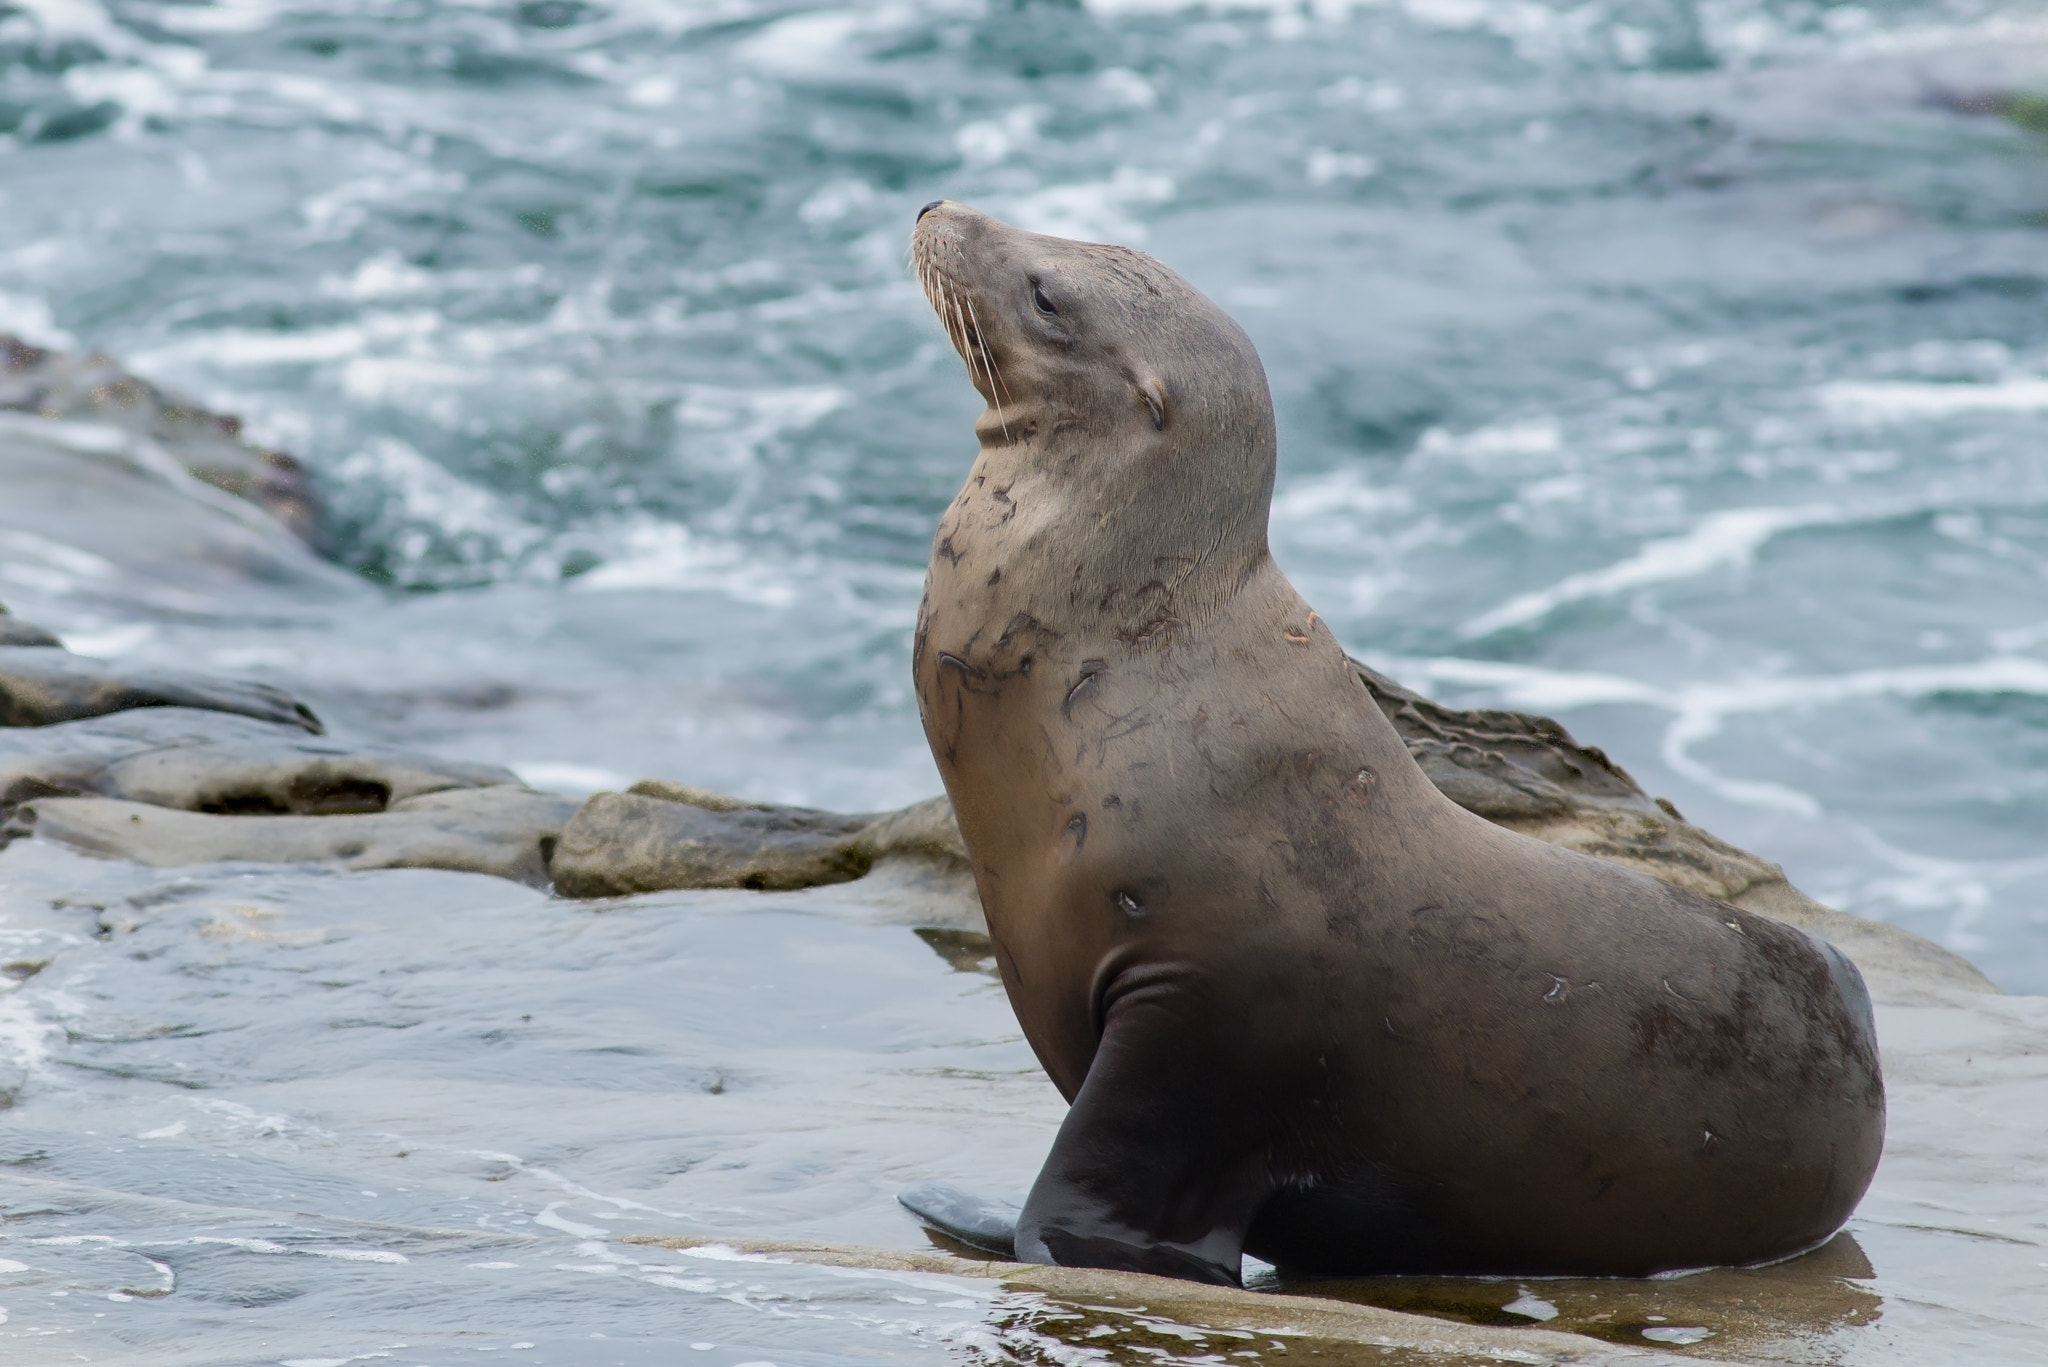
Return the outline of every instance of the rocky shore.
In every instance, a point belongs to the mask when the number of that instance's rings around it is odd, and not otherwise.
[[[0,647],[0,842],[35,837],[157,867],[218,862],[333,862],[352,869],[426,867],[512,878],[582,900],[697,887],[784,891],[861,879],[886,860],[910,861],[949,879],[960,905],[942,919],[950,926],[976,919],[965,849],[944,797],[888,813],[846,814],[747,801],[660,778],[579,801],[526,786],[511,771],[389,749],[332,744],[309,706],[263,684],[153,670],[130,671],[67,653],[51,634],[11,616],[0,616],[10,640],[44,642]],[[1996,990],[1969,962],[1906,932],[1824,907],[1793,888],[1776,865],[1718,840],[1645,792],[1598,748],[1579,744],[1556,720],[1517,712],[1447,709],[1358,664],[1359,675],[1427,775],[1459,805],[1507,827],[1805,927],[1836,942],[1871,972],[1970,990]]]
[[[765,909],[856,891],[888,921],[913,927],[954,968],[980,972],[988,955],[964,848],[944,797],[885,812],[841,813],[743,800],[660,775],[584,798],[542,790],[507,768],[333,736],[312,705],[283,688],[228,673],[135,666],[72,652],[58,633],[0,610],[0,849],[27,841],[151,867],[320,865],[347,870],[432,869],[494,876],[553,893],[548,908],[639,906],[680,889],[755,891]],[[1510,711],[1449,709],[1360,664],[1359,677],[1430,779],[1459,805],[1501,825],[1805,927],[1842,947],[1861,966],[1879,1004],[1894,1106],[1894,1143],[1875,1195],[1891,1225],[1912,1203],[1964,1202],[1986,1182],[2027,1184],[2041,1176],[2039,1158],[2015,1164],[2013,1143],[2044,1097],[2039,999],[2006,998],[1967,960],[1903,930],[1823,906],[1794,888],[1776,864],[1714,838],[1553,719]],[[66,357],[1,341],[0,486],[24,491],[0,516],[0,558],[32,572],[63,548],[106,549],[106,610],[188,611],[207,595],[255,581],[287,593],[342,594],[347,577],[303,555],[320,526],[311,486],[290,458],[243,443],[234,422],[175,401],[100,358]],[[1351,1287],[1340,1299],[1275,1285],[1256,1293],[1218,1292],[1120,1274],[993,1265],[933,1252],[687,1231],[643,1236],[653,1245],[780,1261],[988,1277],[1093,1314],[1164,1315],[1226,1335],[1276,1331],[1331,1361],[1658,1361],[1658,1350],[1611,1332],[1604,1312],[1548,1291],[1563,1317],[1540,1329],[1469,1314],[1459,1288]],[[1771,1345],[1814,1316],[1832,1327],[1875,1316],[1849,1291],[1877,1276],[1857,1252],[1848,1271],[1832,1263],[1721,1285],[1688,1315],[1723,1325],[1725,1360],[1808,1361]],[[156,516],[173,496],[190,508],[197,487],[205,518]]]

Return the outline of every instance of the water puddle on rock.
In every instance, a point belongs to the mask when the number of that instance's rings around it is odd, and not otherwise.
[[[1831,1364],[1853,1359],[1852,1341],[1883,1317],[1883,1298],[1874,1288],[1876,1273],[1852,1234],[1845,1232],[1807,1256],[1767,1268],[1714,1270],[1662,1279],[1478,1279],[1399,1277],[1331,1281],[1286,1285],[1284,1289],[1479,1325],[1513,1327],[1538,1324],[1622,1345],[1695,1353],[1706,1358],[1797,1364]]]

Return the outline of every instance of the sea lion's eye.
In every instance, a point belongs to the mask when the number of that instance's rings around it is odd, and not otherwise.
[[[1058,316],[1058,310],[1047,297],[1038,283],[1034,281],[1032,285],[1032,298],[1034,305],[1040,312],[1049,316]]]

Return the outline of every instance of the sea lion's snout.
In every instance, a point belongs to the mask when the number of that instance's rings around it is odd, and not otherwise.
[[[911,235],[911,261],[919,283],[988,407],[975,426],[984,447],[1026,444],[1043,454],[1056,448],[1087,449],[1098,478],[1113,454],[1158,453],[1169,432],[1198,448],[1257,453],[1228,476],[1235,493],[1206,492],[1238,506],[1263,488],[1272,441],[1269,397],[1254,348],[1232,320],[1180,277],[1143,254],[1121,246],[1047,236],[1011,225],[958,201],[944,199],[924,207]]]
[[[916,221],[921,222],[925,216],[945,203],[944,199],[928,202],[920,209]]]

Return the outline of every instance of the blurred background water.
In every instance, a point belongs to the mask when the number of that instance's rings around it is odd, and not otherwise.
[[[1776,860],[1822,900],[1908,926],[1970,956],[2012,991],[2048,987],[2048,104],[2048,13],[2016,0],[1405,0],[1182,5],[1175,0],[913,0],[809,7],[770,0],[0,0],[0,330],[110,353],[305,459],[331,512],[326,549],[360,588],[310,604],[261,597],[175,612],[112,598],[25,544],[0,557],[0,598],[86,652],[259,673],[303,690],[341,730],[509,764],[543,786],[587,790],[654,773],[761,798],[876,809],[937,791],[908,686],[908,638],[932,527],[971,461],[977,399],[904,268],[915,208],[951,196],[1038,230],[1141,245],[1231,309],[1261,347],[1277,398],[1282,456],[1272,535],[1281,564],[1354,652],[1440,698],[1552,712],[1709,830]],[[73,862],[20,887],[92,880]]]

